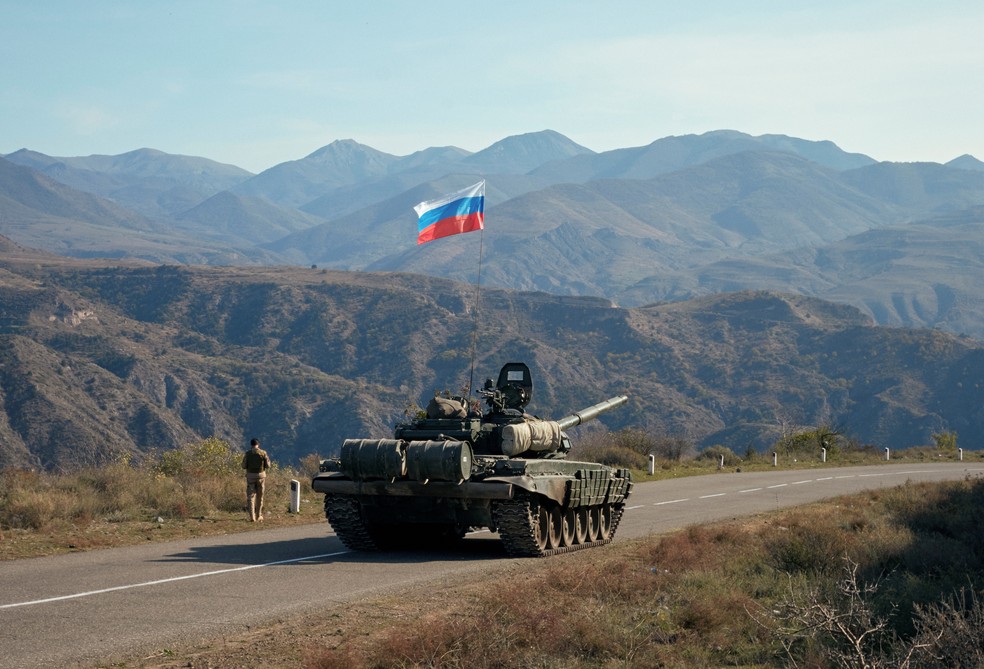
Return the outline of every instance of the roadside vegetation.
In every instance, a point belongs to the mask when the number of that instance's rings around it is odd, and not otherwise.
[[[834,427],[822,425],[787,434],[775,442],[769,452],[760,452],[750,447],[740,454],[725,446],[712,446],[699,450],[688,438],[662,435],[638,429],[590,433],[575,445],[568,457],[632,469],[634,480],[643,481],[711,473],[717,470],[748,471],[774,469],[795,469],[875,464],[889,462],[968,461],[984,462],[984,451],[962,451],[957,444],[957,433],[950,431],[942,431],[932,435],[933,444],[890,452],[887,459],[885,449],[861,443],[845,436]],[[653,457],[653,474],[649,473],[649,456]]]
[[[226,441],[212,437],[180,448],[153,453],[136,463],[125,457],[103,467],[89,467],[57,474],[13,469],[0,470],[0,559],[12,559],[186,537],[212,535],[257,529],[247,522],[241,452],[232,448]],[[884,451],[850,442],[828,427],[797,433],[776,443],[773,453],[763,454],[750,449],[740,456],[720,445],[698,452],[690,440],[633,429],[587,433],[568,456],[632,469],[634,480],[641,481],[712,473],[716,471],[856,465],[886,462]],[[319,457],[313,454],[304,458],[298,468],[274,466],[267,478],[264,527],[324,521],[321,496],[310,491],[310,480],[318,470]],[[891,462],[955,460],[959,455],[956,433],[944,432],[934,436],[934,445],[892,453]],[[289,513],[290,480],[299,480],[302,498],[299,513]],[[967,461],[984,461],[983,452],[967,451],[961,455]],[[826,462],[821,462],[819,443],[827,446]],[[648,474],[648,455],[653,454],[654,474]]]
[[[56,474],[12,469],[0,470],[0,559],[11,559],[188,537],[220,534],[257,529],[246,518],[244,473],[241,467],[242,454],[220,439],[210,438],[178,449],[160,452],[136,464],[125,458],[106,466]],[[317,457],[311,456],[299,471],[275,465],[268,475],[264,508],[264,527],[324,520],[320,497],[310,491],[310,479],[317,466]],[[299,514],[289,513],[290,480],[301,481],[302,501]]]
[[[739,521],[695,527],[667,535],[614,543],[610,546],[502,567],[492,575],[425,584],[408,591],[294,618],[238,636],[110,665],[116,667],[219,669],[248,666],[293,666],[315,669],[666,669],[713,667],[831,669],[907,669],[978,668],[984,665],[984,511],[984,479],[967,479],[940,484],[908,484]]]
[[[692,528],[666,536],[620,542],[604,548],[506,567],[499,577],[427,587],[285,622],[239,638],[177,650],[112,666],[168,667],[301,666],[311,669],[499,668],[786,667],[829,669],[844,667],[984,667],[984,479],[969,478],[945,484],[909,484],[741,521]],[[103,468],[55,475],[13,470],[0,471],[0,557],[5,559],[257,528],[245,520],[241,454],[219,439],[210,439],[157,455],[139,464],[122,461]],[[571,455],[632,467],[640,479],[708,473],[724,468],[817,467],[886,462],[883,450],[856,447],[831,434],[800,436],[777,444],[774,456],[713,448],[697,454],[684,439],[656,439],[639,430],[587,436]],[[318,464],[313,455],[298,470],[277,467],[269,474],[265,526],[323,521],[320,500],[306,485]],[[892,461],[935,461],[960,457],[954,433],[940,433],[931,446],[892,453]],[[301,514],[288,513],[290,479],[302,481]],[[828,462],[821,464],[815,446],[825,442]],[[658,455],[652,477],[646,473],[648,454]],[[980,452],[967,451],[964,460],[981,462]]]
[[[984,480],[976,479],[937,485],[913,484],[799,508],[748,521],[692,528],[673,534],[555,558],[507,578],[426,597],[433,608],[419,611],[420,619],[408,624],[405,607],[377,606],[374,630],[358,632],[345,617],[330,623],[341,632],[327,647],[309,648],[303,665],[311,669],[439,667],[497,668],[502,667],[584,667],[808,667],[816,669],[843,667],[984,667],[984,534]]]

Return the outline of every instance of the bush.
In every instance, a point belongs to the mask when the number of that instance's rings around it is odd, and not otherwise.
[[[214,437],[209,437],[198,443],[186,444],[180,448],[161,453],[157,466],[157,471],[166,476],[220,476],[241,473],[241,454],[233,450],[228,442]]]
[[[570,459],[594,462],[613,467],[624,467],[638,469],[644,468],[647,463],[646,457],[630,449],[599,443],[594,443],[576,447],[571,451]]]
[[[984,666],[984,603],[973,591],[961,590],[952,596],[937,603],[924,606],[916,605],[914,609],[916,633],[909,646],[910,666],[926,669],[948,669],[954,667],[978,668]]]
[[[815,429],[801,432],[780,439],[774,446],[774,451],[782,455],[817,455],[825,448],[829,456],[837,453],[844,449],[845,441],[841,434],[825,424]]]
[[[610,432],[592,435],[573,448],[571,454],[571,458],[598,462],[609,466],[642,469],[647,467],[650,453],[660,460],[676,462],[694,451],[692,443],[682,438],[665,436],[659,437],[638,429],[624,429],[616,432]]]
[[[705,448],[698,456],[698,460],[711,460],[719,463],[724,456],[724,466],[735,466],[741,463],[742,459],[738,456],[729,448],[719,445],[716,445]]]
[[[940,433],[933,433],[932,438],[937,450],[946,453],[953,453],[957,451],[957,433],[952,431],[944,431]]]

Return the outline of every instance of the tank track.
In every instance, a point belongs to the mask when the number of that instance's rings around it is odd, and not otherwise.
[[[358,500],[354,496],[326,494],[324,504],[325,514],[328,521],[335,533],[345,546],[353,550],[368,551],[378,551],[382,548],[377,542],[372,532],[364,520]]]
[[[492,508],[493,519],[496,525],[507,554],[513,557],[545,557],[599,546],[611,543],[624,510],[624,504],[613,505],[609,534],[608,538],[552,548],[540,546],[537,541],[539,500],[528,495],[520,495],[513,499],[496,502]]]

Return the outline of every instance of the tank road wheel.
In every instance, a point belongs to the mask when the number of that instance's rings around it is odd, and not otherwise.
[[[548,548],[553,549],[559,548],[562,546],[564,520],[563,513],[560,507],[555,504],[550,504],[548,510],[549,523],[548,538]]]
[[[582,506],[574,510],[575,516],[575,535],[574,539],[576,544],[583,544],[587,541],[588,531],[588,514],[587,507]]]
[[[551,553],[550,542],[550,514],[546,499],[536,495],[523,492],[512,499],[494,502],[491,508],[494,524],[497,528],[507,554],[513,557],[542,557]],[[560,535],[557,529],[554,536]]]
[[[588,542],[596,542],[599,538],[599,534],[601,519],[600,506],[592,506],[588,508],[587,515],[588,522],[587,525]]]
[[[576,512],[572,507],[563,511],[563,517],[561,545],[565,547],[575,545],[577,525],[577,517]]]
[[[497,528],[507,554],[513,557],[541,557],[591,547],[593,542],[601,541],[600,534],[604,522],[606,540],[610,537],[617,519],[612,517],[610,508],[604,515],[602,506],[582,507],[566,510],[554,502],[542,496],[524,491],[519,493],[512,499],[495,501],[491,507],[493,525]]]
[[[539,551],[543,551],[549,547],[552,525],[549,511],[544,505],[540,504],[536,512],[535,536],[536,546]]]
[[[606,503],[600,506],[599,513],[598,539],[602,541],[610,539],[611,537],[613,525],[612,524],[612,510],[611,505]]]

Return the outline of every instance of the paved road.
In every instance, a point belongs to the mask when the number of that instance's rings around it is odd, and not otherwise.
[[[0,563],[0,667],[23,668],[62,666],[85,666],[144,651],[148,656],[170,646],[228,635],[278,618],[436,579],[459,578],[514,562],[505,556],[495,535],[485,532],[471,535],[452,553],[365,554],[349,552],[328,530],[326,523],[218,537]],[[936,481],[984,475],[984,466],[978,464],[942,463],[748,473],[724,473],[637,485],[619,529],[619,539],[669,531],[695,524],[761,513],[865,489],[898,485],[906,481]],[[256,600],[248,595],[254,585],[267,594]]]

